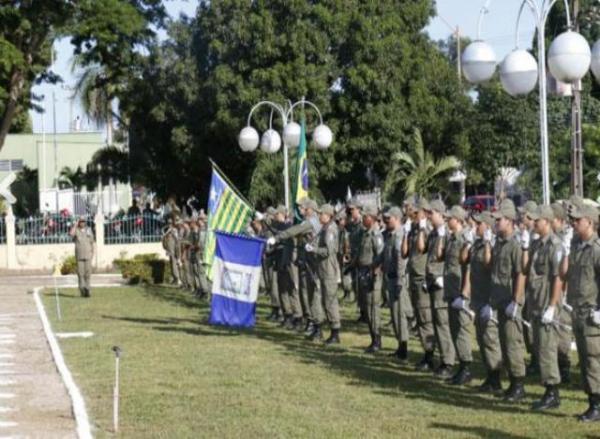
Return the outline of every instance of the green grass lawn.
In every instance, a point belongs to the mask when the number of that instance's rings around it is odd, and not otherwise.
[[[493,397],[476,394],[474,388],[479,379],[469,387],[460,388],[440,383],[432,375],[414,372],[412,366],[401,367],[387,356],[395,346],[387,327],[384,336],[385,350],[375,357],[361,353],[369,340],[366,326],[354,324],[356,313],[353,305],[345,306],[341,347],[329,348],[305,341],[302,336],[282,329],[264,320],[269,310],[263,297],[259,307],[259,322],[254,330],[237,331],[207,325],[208,305],[195,300],[187,292],[165,287],[124,287],[94,290],[92,299],[80,299],[74,289],[60,290],[63,321],[57,322],[53,291],[45,291],[44,302],[55,332],[94,331],[94,337],[86,339],[61,339],[60,344],[76,381],[82,390],[97,437],[112,437],[112,391],[114,376],[114,356],[110,348],[116,344],[123,349],[121,368],[121,424],[119,437],[162,438],[363,437],[482,437],[505,438],[595,437],[600,431],[600,425],[582,425],[572,417],[587,407],[585,396],[578,386],[579,374],[574,370],[575,383],[562,391],[563,404],[558,411],[534,415],[529,409],[530,403],[544,392],[534,379],[527,384],[528,398],[522,405],[509,405]],[[411,343],[411,358],[413,362],[421,358],[418,344],[414,339]]]

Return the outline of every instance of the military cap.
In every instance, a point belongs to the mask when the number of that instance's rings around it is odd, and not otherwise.
[[[585,204],[580,206],[572,209],[569,214],[573,218],[577,219],[582,218],[588,218],[594,221],[598,221],[599,213],[597,208],[591,205]]]
[[[513,201],[509,199],[504,199],[500,204],[497,211],[492,214],[494,218],[502,218],[504,217],[512,220],[516,220],[517,216],[517,212],[515,207]]]
[[[281,214],[286,215],[287,213],[287,208],[283,205],[278,205],[277,208],[274,208],[274,214]]]
[[[584,205],[585,204],[585,200],[580,196],[575,195],[571,195],[568,200],[567,203],[567,208],[570,209],[579,207]]]
[[[313,200],[307,197],[306,197],[299,201],[299,206],[305,209],[309,209],[309,208],[315,211],[319,208],[318,207],[317,203]]]
[[[361,209],[361,206],[357,199],[353,197],[347,203],[347,208],[350,209],[354,208],[359,209]]]
[[[383,213],[384,218],[385,217],[394,217],[400,219],[402,219],[403,216],[402,211],[399,207],[395,206],[391,206],[387,211]]]
[[[276,213],[276,209],[272,206],[269,206],[266,210],[266,214],[271,216],[275,214]]]
[[[424,210],[431,211],[436,211],[442,214],[446,214],[446,207],[442,200],[434,200],[429,203],[429,207]]]
[[[567,218],[567,213],[565,208],[562,203],[556,202],[551,204],[551,207],[553,211],[555,219],[566,220]]]
[[[532,220],[545,219],[551,222],[555,218],[554,211],[551,206],[547,205],[539,205],[535,210],[528,213],[528,215]]]
[[[495,224],[495,220],[491,212],[489,211],[482,211],[482,212],[472,215],[473,219],[478,223],[484,223],[488,225],[488,226],[492,226]]]
[[[430,205],[427,199],[425,198],[420,198],[415,204],[415,208],[418,210],[428,210],[430,209]]]
[[[447,211],[444,215],[447,218],[454,218],[458,220],[463,221],[467,218],[467,214],[465,210],[460,206],[458,205],[454,205],[451,209]]]
[[[517,209],[519,213],[528,215],[536,210],[538,206],[536,202],[535,201],[529,200],[522,206]]]
[[[330,204],[323,204],[318,210],[318,212],[322,214],[326,214],[332,216],[334,215],[335,211],[334,207]]]
[[[378,210],[376,206],[372,205],[367,205],[363,207],[362,212],[363,216],[367,216],[377,217],[378,213]]]

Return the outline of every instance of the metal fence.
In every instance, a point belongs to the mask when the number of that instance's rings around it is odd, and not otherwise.
[[[161,241],[163,230],[166,224],[161,216],[153,214],[142,214],[138,215],[118,215],[110,219],[106,219],[104,229],[105,244],[116,244],[139,243],[157,242]]]
[[[1,216],[0,217],[0,244],[5,244],[6,242],[6,224],[5,217]]]
[[[16,241],[17,245],[36,244],[46,244],[69,243],[73,241],[69,233],[74,221],[73,216],[66,216],[58,214],[47,214],[42,216],[16,219],[15,227]],[[95,225],[92,217],[87,217],[88,226],[94,230]]]

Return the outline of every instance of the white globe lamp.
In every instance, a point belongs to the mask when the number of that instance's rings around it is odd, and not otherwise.
[[[479,40],[468,45],[462,53],[461,60],[463,68],[463,74],[468,81],[474,84],[479,84],[487,81],[491,79],[495,71],[497,62],[495,53],[492,47],[484,41]]]
[[[558,80],[565,83],[572,83],[581,80],[590,68],[592,55],[591,50],[588,43],[582,35],[573,31],[568,31],[559,35],[551,44],[548,53],[548,66],[551,73]]]
[[[276,152],[280,149],[281,145],[281,139],[280,135],[276,131],[272,129],[268,129],[262,136],[260,142],[260,146],[261,150],[267,153],[271,154]]]
[[[600,40],[598,40],[593,46],[592,50],[591,69],[593,74],[597,81],[598,82],[600,82]]]
[[[241,130],[238,139],[238,143],[243,152],[250,152],[255,151],[259,144],[259,135],[257,131],[251,126],[247,126]]]
[[[301,131],[301,127],[298,123],[294,122],[290,122],[283,128],[283,139],[285,143],[288,147],[298,147],[300,143]]]
[[[538,66],[534,57],[526,50],[517,49],[508,54],[500,66],[500,78],[504,89],[512,96],[521,96],[530,93],[534,88],[538,79]]]
[[[333,139],[333,135],[331,129],[327,126],[323,124],[319,124],[315,129],[313,133],[313,139],[315,146],[319,149],[327,149],[332,143]]]

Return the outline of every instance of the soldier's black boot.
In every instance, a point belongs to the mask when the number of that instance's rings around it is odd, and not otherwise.
[[[415,369],[418,371],[424,372],[428,372],[433,371],[434,367],[433,356],[434,358],[433,351],[426,351],[424,355],[424,356],[420,362],[416,364]]]
[[[305,329],[305,334],[306,336],[310,336],[313,332],[315,323],[310,320],[307,320],[306,326]]]
[[[438,378],[443,380],[447,380],[452,378],[452,366],[442,363],[435,371],[435,376]]]
[[[588,396],[589,402],[589,407],[587,411],[582,414],[578,416],[578,420],[582,422],[593,422],[600,421],[600,395],[596,394],[593,394]]]
[[[472,380],[472,375],[470,371],[469,362],[461,362],[460,368],[459,368],[458,372],[454,375],[452,379],[451,384],[456,385],[464,385],[468,383]]]
[[[293,330],[294,328],[294,324],[292,315],[286,315],[284,319],[281,323],[280,326],[288,330]]]
[[[532,404],[532,409],[539,411],[550,409],[557,408],[560,406],[560,401],[559,392],[557,386],[550,385],[546,385],[546,390],[544,394],[540,400]]]
[[[509,402],[517,402],[525,397],[525,391],[523,383],[523,378],[519,378],[511,377],[511,383],[504,396],[504,401]]]
[[[319,324],[314,323],[313,325],[313,329],[312,333],[308,336],[309,340],[314,341],[321,340],[322,338],[322,334],[321,329]]]
[[[329,345],[336,344],[340,344],[339,331],[339,329],[333,329],[332,328],[330,337],[325,341],[325,344]]]
[[[570,360],[569,358],[565,358],[561,355],[560,354],[558,359],[559,367],[559,371],[561,378],[561,383],[566,384],[570,384],[571,382],[570,367]]]
[[[407,348],[408,343],[406,342],[400,342],[397,352],[396,356],[398,360],[399,360],[401,364],[405,364],[408,360],[408,346]]]
[[[293,330],[297,331],[298,332],[302,332],[304,328],[303,321],[304,320],[300,317],[298,317],[293,319]]]
[[[279,308],[276,307],[272,307],[271,313],[270,313],[266,319],[266,320],[271,321],[276,321],[278,318],[279,312]]]
[[[379,335],[372,335],[371,337],[372,341],[370,345],[370,346],[365,349],[365,353],[372,354],[376,353],[377,352],[381,349],[381,336]]]

